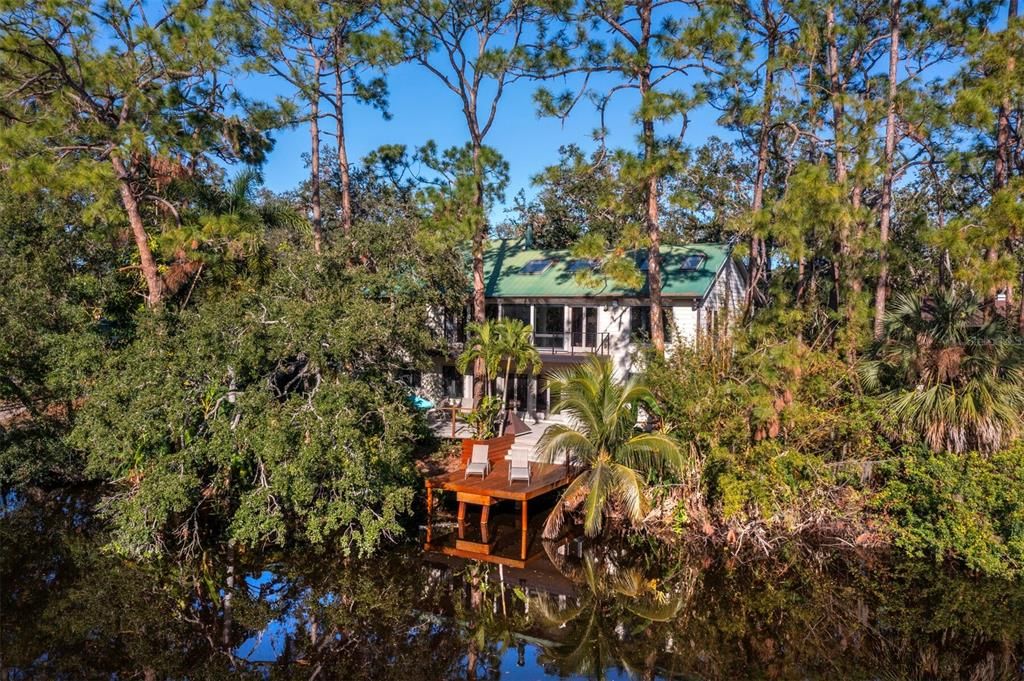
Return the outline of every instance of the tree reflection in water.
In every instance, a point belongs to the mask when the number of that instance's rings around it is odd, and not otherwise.
[[[871,554],[845,556],[794,549],[792,556],[737,565],[711,558],[596,545],[571,558],[554,544],[533,569],[511,570],[487,564],[424,556],[412,547],[394,550],[372,561],[358,561],[320,555],[261,557],[243,553],[207,555],[197,565],[133,565],[101,552],[102,536],[86,505],[69,498],[12,505],[0,520],[0,679],[442,679],[537,678],[542,676],[719,679],[1005,679],[1024,678],[1024,586],[975,578],[931,565],[897,565]]]

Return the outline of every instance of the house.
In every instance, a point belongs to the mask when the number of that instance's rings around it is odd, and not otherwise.
[[[591,354],[609,357],[620,376],[634,371],[639,351],[650,342],[650,308],[646,282],[641,289],[628,289],[603,276],[580,277],[581,270],[593,269],[593,262],[573,258],[568,250],[540,250],[529,247],[523,239],[490,241],[485,251],[486,314],[490,318],[517,318],[534,327],[534,344],[544,361],[541,375],[513,375],[508,389],[510,405],[519,412],[543,419],[553,401],[544,374],[582,361]],[[739,310],[743,297],[743,273],[732,256],[730,244],[699,244],[662,246],[663,300],[668,352],[682,343],[693,343],[701,334],[714,333]],[[437,360],[436,370],[414,378],[416,391],[434,402],[472,406],[472,376],[463,376],[455,369],[455,357],[465,341],[465,318],[440,320],[453,354]],[[637,267],[646,275],[647,265],[646,250],[635,253]]]

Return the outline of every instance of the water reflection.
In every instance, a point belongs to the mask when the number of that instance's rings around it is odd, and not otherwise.
[[[618,547],[544,544],[541,557],[521,567],[480,562],[409,547],[372,561],[349,561],[326,555],[282,556],[272,560],[239,552],[207,556],[198,565],[135,566],[99,552],[99,530],[86,508],[72,498],[14,505],[0,521],[0,679],[473,679],[561,677],[578,678],[803,679],[1011,679],[1024,677],[1024,589],[1018,584],[970,578],[925,565],[894,565],[874,556],[848,556],[842,561],[804,552],[769,562],[733,565],[715,558],[660,555]]]

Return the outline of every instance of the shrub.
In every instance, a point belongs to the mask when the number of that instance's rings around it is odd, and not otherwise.
[[[896,546],[912,557],[930,557],[937,561],[952,559],[961,561],[970,568],[990,575],[1007,576],[1024,576],[1024,445],[1018,443],[1015,447],[986,456],[974,452],[962,454],[938,453],[917,449],[905,451],[899,461],[883,469],[884,482],[878,496],[877,505],[886,515]]]

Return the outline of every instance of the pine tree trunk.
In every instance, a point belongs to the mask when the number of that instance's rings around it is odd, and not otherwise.
[[[138,201],[131,187],[128,170],[123,160],[115,153],[110,157],[113,168],[118,179],[119,189],[123,206],[126,212],[140,259],[140,267],[147,285],[146,303],[148,307],[155,308],[161,304],[165,290],[164,283],[155,259],[148,243],[148,236],[142,218]]]
[[[1009,97],[1004,97],[1000,103],[997,121],[996,142],[996,153],[994,175],[994,190],[998,191],[1008,184],[1012,157],[1012,148],[1010,119],[1012,107]],[[1009,0],[1007,23],[1009,27],[1017,16],[1018,4],[1017,0]],[[1015,59],[1010,55],[1007,62],[1007,70],[1009,76],[1015,69]]]
[[[487,232],[487,220],[484,214],[483,169],[481,165],[482,141],[474,133],[472,155],[475,184],[474,207],[477,212],[476,217],[480,222],[472,238],[473,319],[478,323],[484,323],[486,319],[484,269],[483,258]],[[484,384],[486,380],[484,360],[479,358],[474,365],[474,400],[477,404],[483,395]]]
[[[341,208],[340,223],[342,232],[346,237],[350,236],[352,224],[351,193],[351,184],[350,171],[345,138],[344,120],[343,77],[341,54],[342,47],[340,38],[336,37],[334,46],[335,54],[334,74],[335,78],[335,105],[338,171],[339,171]]]
[[[665,354],[665,341],[662,300],[662,282],[658,201],[658,178],[653,169],[654,158],[657,153],[653,119],[645,113],[642,124],[642,139],[644,159],[648,176],[646,180],[646,200],[645,219],[649,244],[647,277],[649,292],[651,336],[652,344],[657,354]],[[639,9],[641,28],[642,57],[646,60],[652,32],[652,16],[653,8],[651,3],[644,3]],[[642,101],[651,90],[651,66],[648,59],[640,76],[639,88]]]
[[[768,147],[774,87],[774,64],[776,35],[773,31],[768,37],[767,58],[763,83],[764,90],[761,115],[756,172],[753,190],[752,212],[760,211],[763,207],[764,186],[768,163]],[[752,235],[750,246],[750,273],[745,299],[746,314],[750,316],[757,301],[758,287],[764,272],[765,264],[763,259],[765,255],[763,240],[756,235]],[[769,10],[765,1],[764,8],[766,16]]]
[[[888,245],[892,211],[893,178],[894,174],[894,158],[896,142],[896,105],[899,56],[900,22],[900,0],[891,0],[890,23],[890,42],[888,80],[887,111],[882,192],[880,204],[880,231],[879,274],[875,292],[874,335],[876,339],[883,336],[888,282]]]
[[[829,96],[832,106],[832,119],[834,154],[834,174],[837,184],[845,187],[848,177],[848,173],[845,150],[845,110],[843,98],[845,88],[840,76],[838,46],[835,31],[835,7],[830,4],[826,9],[827,68],[829,81]],[[843,299],[844,268],[848,263],[850,252],[850,234],[849,225],[844,221],[837,231],[836,252],[832,260],[832,278],[837,304]]]
[[[997,141],[997,153],[995,173],[995,190],[1000,191],[1009,181],[1013,156],[1010,119],[1012,108],[1009,98],[1004,97],[1001,102],[998,120]],[[1019,299],[1017,317],[1015,323],[1018,333],[1024,334],[1024,271],[1021,275],[1021,284],[1018,294]],[[1008,28],[1018,16],[1018,0],[1009,0],[1008,5],[1007,20]],[[1008,323],[1011,318],[1012,297],[1010,293],[1011,287],[1007,284],[1006,316]],[[1016,69],[1015,59],[1012,55],[1008,57],[1007,66],[1008,75],[1012,75]],[[1005,245],[1008,250],[1013,250],[1012,234]]]
[[[311,176],[311,201],[312,227],[314,242],[314,251],[318,254],[322,252],[323,232],[320,181],[320,142],[319,121],[320,75],[322,67],[322,59],[318,56],[313,56],[313,62],[316,82],[310,95]]]

